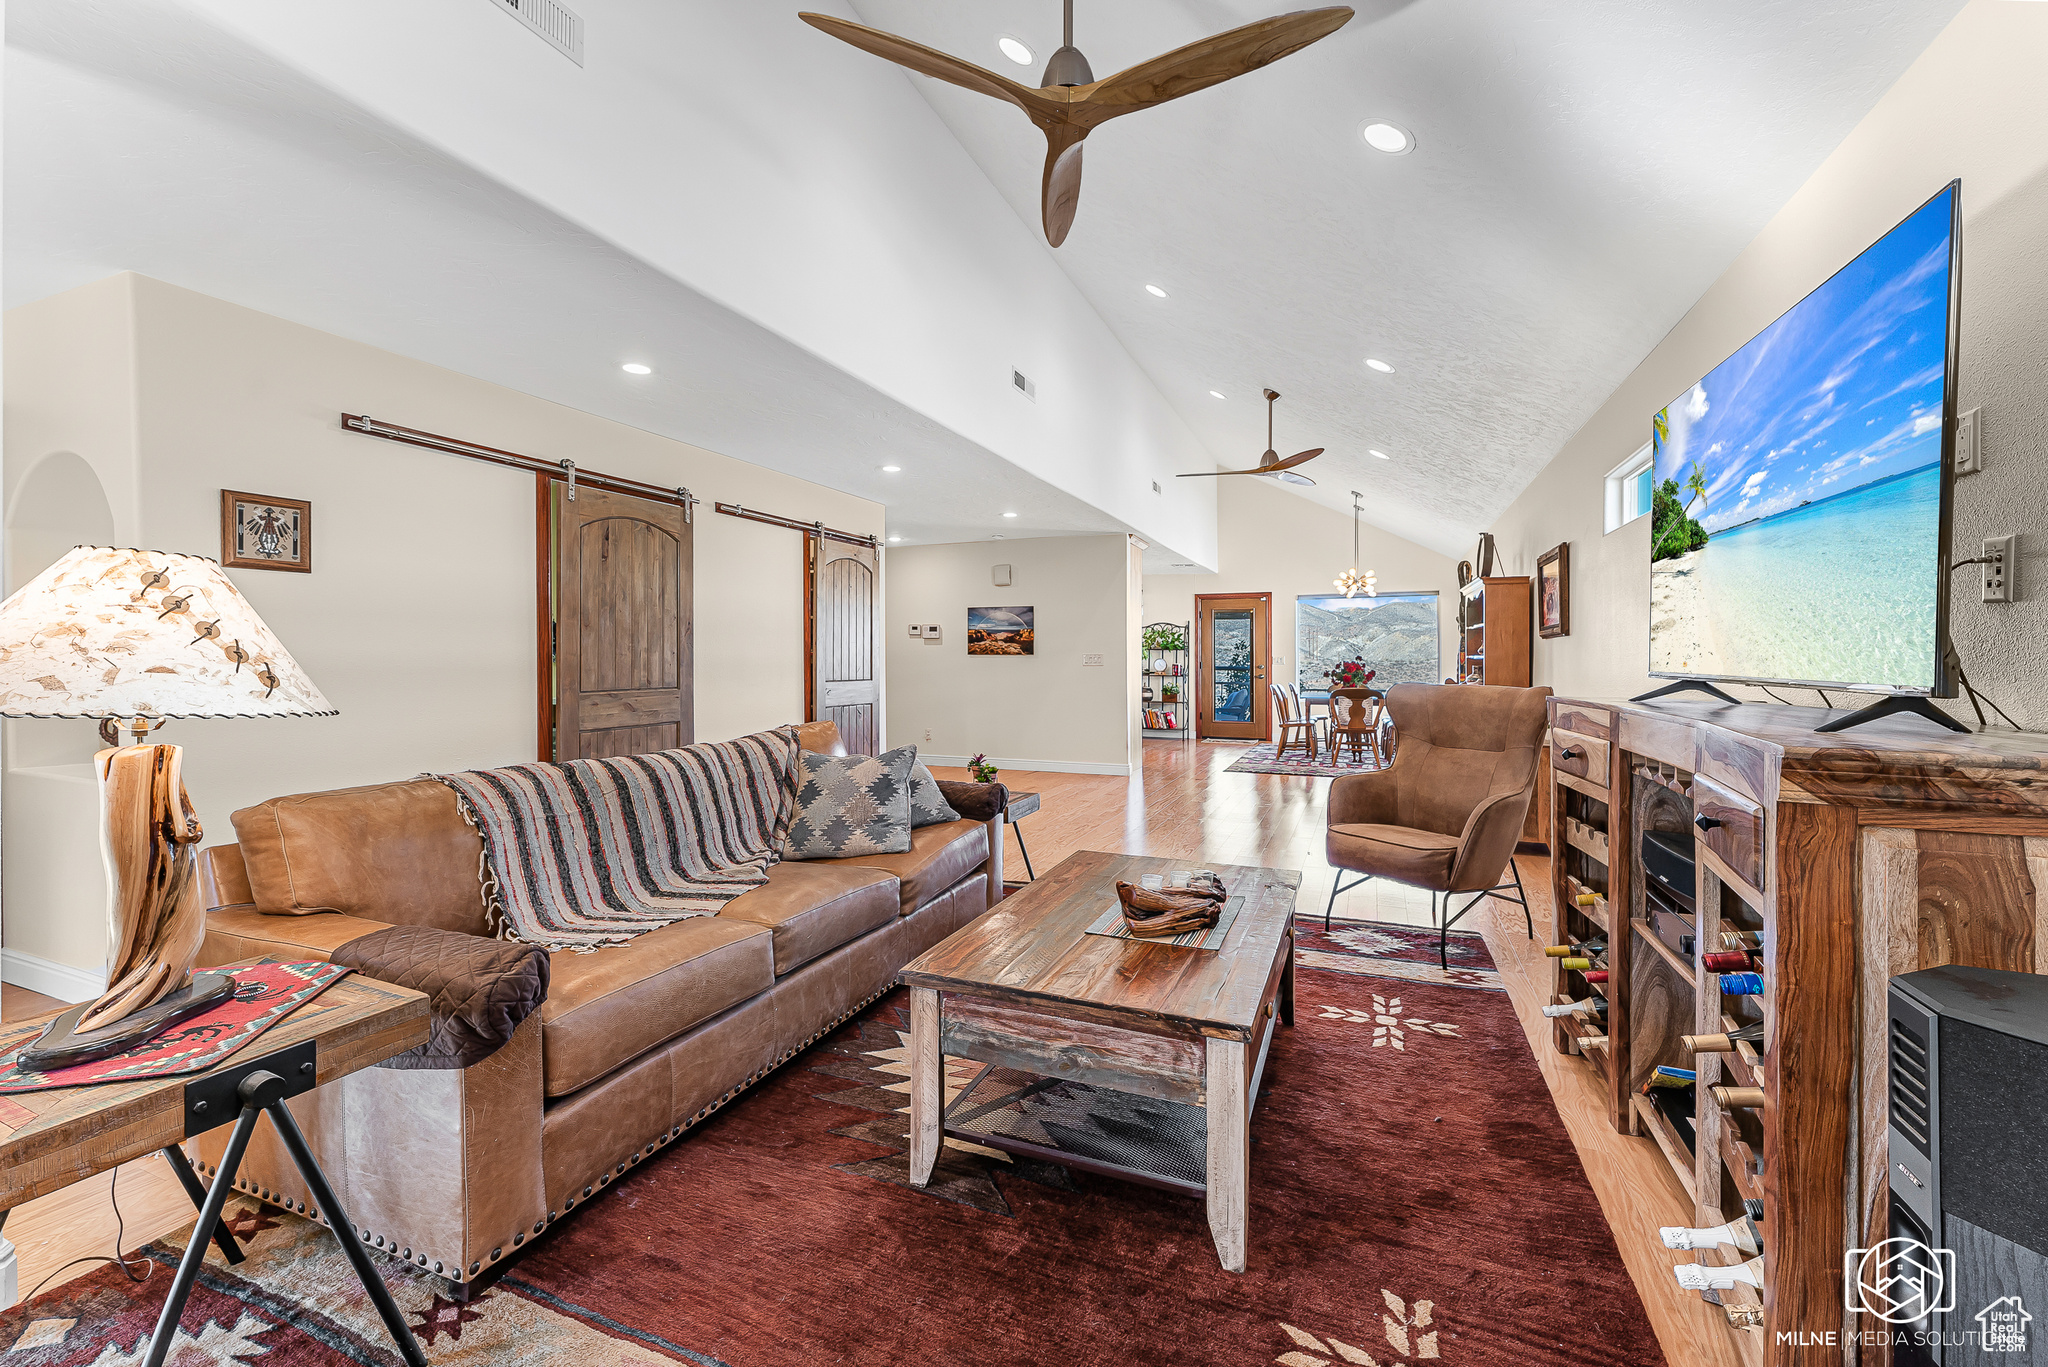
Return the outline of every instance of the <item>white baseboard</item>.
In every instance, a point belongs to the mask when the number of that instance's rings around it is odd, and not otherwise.
[[[0,981],[40,993],[66,1003],[96,999],[106,988],[104,972],[85,969],[49,960],[15,949],[0,949]]]
[[[1090,762],[991,757],[989,761],[1001,771],[1071,773],[1129,777],[1132,768],[1126,763]],[[925,753],[920,750],[919,761],[928,766],[965,767],[971,757]]]

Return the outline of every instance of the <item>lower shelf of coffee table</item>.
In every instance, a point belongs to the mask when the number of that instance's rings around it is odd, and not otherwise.
[[[947,1109],[943,1130],[946,1137],[1087,1172],[1197,1196],[1206,1193],[1207,1143],[1206,1112],[1200,1107],[988,1065]]]

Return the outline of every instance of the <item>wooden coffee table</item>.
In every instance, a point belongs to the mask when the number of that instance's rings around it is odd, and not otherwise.
[[[1221,1266],[1236,1273],[1246,1266],[1249,1120],[1276,1022],[1293,1024],[1294,910],[1300,872],[1084,851],[1073,855],[907,966],[900,976],[912,988],[911,1095],[913,1184],[929,1182],[944,1136],[1204,1196]],[[942,1094],[945,1055],[1103,1091],[1159,1117],[1163,1150],[1171,1150],[1174,1130],[1201,1146],[1194,1155],[1119,1153],[1119,1162],[991,1130],[981,1117],[999,1107],[975,1102],[980,1078],[946,1110]],[[1116,904],[1115,882],[1176,869],[1214,869],[1240,905],[1220,949],[1211,951],[1088,934],[1086,929]]]

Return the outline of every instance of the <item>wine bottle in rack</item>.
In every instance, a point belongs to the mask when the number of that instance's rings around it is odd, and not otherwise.
[[[1755,1023],[1727,1033],[1707,1035],[1689,1035],[1680,1037],[1681,1046],[1693,1054],[1733,1053],[1737,1042],[1760,1044],[1765,1036],[1763,1023]]]
[[[1673,1089],[1693,1086],[1696,1080],[1696,1073],[1692,1070],[1659,1065],[1644,1083],[1643,1090],[1647,1094],[1654,1089]]]
[[[1573,1017],[1604,1019],[1607,1013],[1606,999],[1595,996],[1572,1002],[1546,1006],[1542,1008],[1543,1015],[1550,1018]]]
[[[1723,973],[1719,978],[1721,994],[1731,996],[1763,996],[1765,989],[1764,982],[1761,974],[1752,972]]]
[[[1761,936],[1757,931],[1721,931],[1721,938],[1724,948],[1730,950],[1761,951],[1763,947]]]
[[[1597,957],[1606,953],[1607,946],[1605,942],[1592,941],[1590,942],[1548,946],[1544,950],[1545,955],[1552,958]]]
[[[1659,1230],[1661,1240],[1667,1249],[1688,1250],[1732,1246],[1747,1254],[1754,1255],[1762,1252],[1760,1231],[1755,1221],[1747,1217],[1718,1226],[1702,1228],[1664,1227]]]
[[[1764,1089],[1751,1087],[1713,1086],[1709,1090],[1714,1101],[1726,1109],[1761,1109],[1765,1103]]]
[[[1701,956],[1701,966],[1707,971],[1724,974],[1751,971],[1756,967],[1755,960],[1749,951],[1708,951]]]
[[[1602,968],[1584,970],[1583,975],[1588,984],[1606,984],[1609,980],[1609,970]]]
[[[1699,1264],[1681,1265],[1673,1268],[1679,1287],[1690,1290],[1729,1290],[1741,1284],[1762,1289],[1764,1272],[1762,1256],[1757,1256],[1738,1266],[1714,1266]]]

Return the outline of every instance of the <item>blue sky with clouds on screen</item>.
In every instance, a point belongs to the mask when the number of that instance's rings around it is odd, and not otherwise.
[[[1693,459],[1702,462],[1709,482],[1706,506],[1691,510],[1710,534],[1920,467],[1939,458],[1949,285],[1950,192],[1944,192],[1797,305],[1666,409],[1671,432],[1658,454],[1656,479],[1676,478],[1683,485]]]

